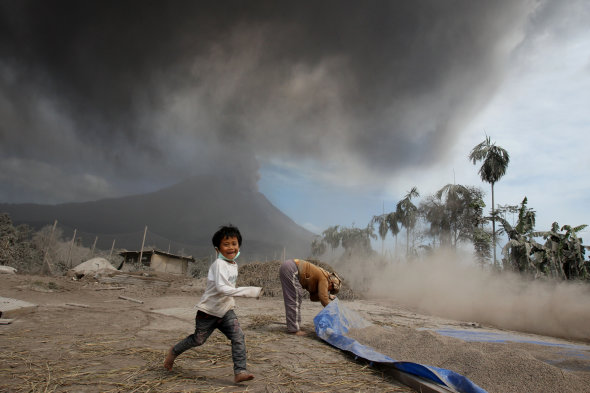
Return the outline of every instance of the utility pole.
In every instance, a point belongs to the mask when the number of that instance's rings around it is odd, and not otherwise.
[[[141,266],[142,261],[142,257],[145,240],[146,235],[147,231],[147,226],[146,224],[144,231],[144,233],[141,248],[139,256],[139,258],[138,262]]]
[[[382,214],[381,219],[384,220],[385,220],[384,205],[384,201],[382,201]],[[382,246],[381,253],[383,257],[384,255],[384,238],[382,238]],[[380,224],[381,226],[381,223]]]
[[[74,243],[77,231],[77,229],[75,229],[74,232],[71,242],[66,263],[69,268],[71,268],[72,267],[70,257],[71,257],[71,253]]]

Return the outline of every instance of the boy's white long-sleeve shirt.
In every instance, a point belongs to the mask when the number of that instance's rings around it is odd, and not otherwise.
[[[259,287],[235,287],[238,275],[238,264],[234,263],[218,258],[211,265],[208,272],[206,289],[199,302],[196,306],[197,309],[209,314],[220,318],[224,316],[226,312],[234,308],[235,304],[234,297],[258,297],[263,289]]]

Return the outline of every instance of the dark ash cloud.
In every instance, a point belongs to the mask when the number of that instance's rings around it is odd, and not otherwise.
[[[524,1],[474,2],[469,0],[446,2],[434,1],[404,2],[379,1],[364,3],[349,1],[294,2],[188,1],[0,1],[0,161],[1,200],[5,202],[60,202],[146,191],[200,173],[219,173],[255,185],[258,166],[257,157],[288,160],[313,160],[332,169],[340,162],[348,175],[361,177],[369,171],[390,176],[410,166],[428,166],[440,159],[472,116],[487,103],[501,80],[511,51],[536,29],[531,16],[546,23],[545,3]]]

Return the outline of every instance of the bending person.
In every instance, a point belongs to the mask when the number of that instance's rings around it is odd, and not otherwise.
[[[330,301],[335,299],[335,295],[339,292],[342,282],[339,276],[335,273],[331,273],[307,261],[299,259],[290,259],[282,262],[279,272],[283,294],[285,309],[287,328],[287,332],[298,335],[304,335],[307,333],[300,329],[301,319],[301,305],[304,293],[303,288],[309,292],[311,301],[319,301],[325,307]]]

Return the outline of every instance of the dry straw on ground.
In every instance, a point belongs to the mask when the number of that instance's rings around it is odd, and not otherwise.
[[[286,354],[276,347],[286,335],[273,329],[263,334],[249,334],[247,338],[249,363],[252,368],[272,366],[272,371],[256,377],[258,386],[264,386],[263,390],[251,390],[248,385],[240,387],[224,381],[231,381],[232,360],[229,342],[222,334],[215,332],[204,345],[194,350],[188,351],[178,358],[172,372],[165,371],[162,366],[165,350],[143,345],[140,341],[110,334],[96,337],[91,342],[80,338],[71,341],[64,337],[56,338],[49,335],[38,337],[39,345],[58,344],[62,351],[57,355],[43,352],[39,353],[19,349],[18,341],[31,339],[28,332],[10,337],[10,341],[0,355],[0,374],[6,378],[0,385],[0,391],[40,393],[53,392],[100,392],[104,393],[127,392],[227,392],[245,391],[284,392],[304,392],[311,388],[318,392],[350,392],[367,391],[367,379],[379,371],[360,362],[347,361],[337,358],[343,354],[329,346],[322,346],[322,350],[333,352],[333,361],[321,363],[321,379],[317,376],[316,364],[310,355],[319,348],[315,339],[301,340],[296,348],[291,348]],[[408,388],[399,386],[386,374],[374,388],[384,392],[411,392]],[[274,321],[261,319],[257,321],[257,329],[263,329]],[[277,357],[290,357],[290,362],[276,362]]]
[[[239,318],[246,335],[249,370],[257,376],[253,381],[237,385],[233,383],[233,366],[230,341],[220,332],[214,332],[204,345],[184,353],[176,361],[172,371],[164,370],[163,363],[167,349],[174,343],[192,332],[194,314],[161,314],[158,310],[191,309],[198,294],[184,292],[187,283],[183,279],[172,280],[170,287],[154,287],[137,284],[126,285],[124,290],[110,291],[107,284],[63,277],[45,278],[41,277],[11,276],[0,283],[4,296],[25,299],[39,304],[35,311],[23,315],[10,325],[3,326],[0,332],[0,392],[67,392],[86,393],[93,392],[278,392],[411,392],[409,388],[402,386],[392,378],[368,364],[330,346],[313,335],[298,337],[285,332],[282,298],[242,299]],[[39,292],[30,284],[37,281],[55,284],[49,293]],[[119,298],[120,293],[143,300],[142,304],[127,301]],[[311,321],[307,319],[305,328],[311,332]],[[88,307],[70,306],[83,304]]]

